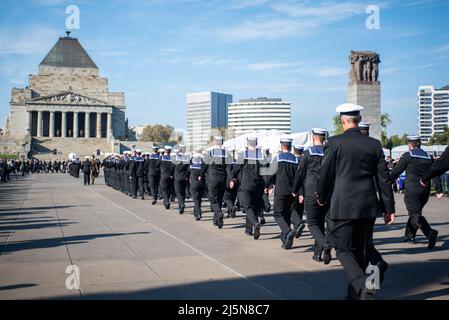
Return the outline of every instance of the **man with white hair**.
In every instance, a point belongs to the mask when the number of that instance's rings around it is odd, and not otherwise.
[[[381,201],[386,209],[384,217],[386,225],[394,222],[395,214],[395,208],[393,192],[389,180],[389,174],[382,147],[379,141],[373,138],[363,135],[358,128],[361,118],[362,106],[347,103],[337,107],[344,133],[330,138],[324,148],[324,156],[318,173],[317,194],[317,202],[320,207],[330,203],[330,218],[332,222],[331,240],[336,250],[337,257],[341,263],[349,279],[348,298],[365,300],[373,298],[374,290],[366,285],[368,276],[365,272],[369,262],[369,247],[375,221],[381,209]],[[375,184],[380,195],[380,199],[378,198]]]

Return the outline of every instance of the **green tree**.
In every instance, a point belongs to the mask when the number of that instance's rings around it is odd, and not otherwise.
[[[439,133],[435,133],[431,138],[428,143],[430,145],[445,145],[449,144],[449,129],[447,125],[445,125],[443,130],[445,131]]]
[[[143,130],[141,138],[141,141],[147,141],[151,142],[162,143],[169,142],[174,129],[173,127],[168,125],[165,126],[158,124],[151,126],[146,126]]]
[[[335,115],[332,120],[333,121],[333,125],[334,129],[332,132],[333,135],[338,135],[343,133],[344,132],[343,129],[340,118],[340,115]]]

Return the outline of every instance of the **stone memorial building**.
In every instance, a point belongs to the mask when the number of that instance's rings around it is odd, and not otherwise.
[[[123,92],[109,92],[107,78],[101,77],[97,66],[76,38],[71,37],[68,31],[66,37],[61,37],[39,65],[38,75],[29,75],[27,88],[13,88],[11,93],[10,110],[6,125],[6,135],[18,142],[29,140],[31,154],[45,153],[45,151],[63,150],[60,154],[64,154],[68,152],[91,153],[97,149],[107,153],[114,149],[112,141],[116,139],[124,139],[126,134],[125,111],[125,97]]]

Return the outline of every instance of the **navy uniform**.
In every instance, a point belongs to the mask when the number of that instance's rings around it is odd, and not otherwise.
[[[315,128],[312,130],[313,140],[313,144],[309,149],[305,151],[300,163],[298,171],[296,172],[293,191],[295,194],[299,194],[301,188],[302,189],[304,200],[304,208],[307,215],[307,220],[308,228],[315,240],[313,260],[318,262],[323,261],[321,256],[324,250],[324,258],[325,264],[330,263],[331,259],[330,253],[332,248],[326,239],[325,230],[325,224],[328,211],[328,200],[325,206],[319,206],[316,201],[317,181],[318,171],[324,155],[324,151],[323,144],[327,135],[327,131],[323,129]]]
[[[276,222],[281,230],[281,234],[282,248],[287,250],[292,247],[294,236],[294,232],[291,228],[291,216],[295,199],[293,195],[293,182],[299,163],[298,159],[290,152],[291,150],[292,139],[281,139],[280,141],[282,149],[274,159],[271,165],[277,167],[276,173],[270,177],[270,179],[265,181],[265,187],[267,191],[273,185],[275,185],[273,214]]]
[[[153,198],[152,205],[156,204],[158,197],[159,186],[160,172],[158,165],[158,162],[160,158],[159,150],[159,146],[154,146],[152,147],[153,153],[150,154],[148,163],[148,167],[147,171],[150,190],[150,192]]]
[[[86,155],[85,159],[82,164],[82,169],[84,177],[84,185],[90,185],[90,163],[88,155],[87,157]]]
[[[176,196],[178,201],[178,205],[179,213],[183,214],[185,209],[186,187],[187,182],[188,178],[188,172],[190,164],[190,160],[188,155],[184,154],[182,150],[183,146],[179,146],[180,148],[179,152],[176,153],[172,159],[175,166],[174,173],[174,184]]]
[[[227,217],[230,218],[235,218],[236,214],[235,202],[236,202],[238,192],[239,188],[237,184],[232,190],[227,182],[225,192],[223,200],[226,205],[227,209]],[[233,175],[233,169],[234,171],[236,160],[235,162],[234,157],[232,157],[232,162],[226,166],[227,173],[227,177],[232,177]],[[234,149],[229,149],[227,150],[234,153]]]
[[[262,197],[265,189],[265,183],[260,173],[262,167],[266,165],[267,162],[265,157],[261,150],[257,146],[257,137],[247,137],[248,149],[239,155],[233,175],[233,179],[232,184],[235,185],[235,181],[239,179],[241,194],[241,198],[246,215],[246,223],[245,234],[252,235],[256,241],[260,236],[260,231],[261,225],[259,222],[258,218],[264,205]]]
[[[144,159],[141,155],[142,152],[139,148],[136,152],[136,156],[132,160],[130,164],[130,174],[132,185],[132,194],[134,199],[138,198],[137,197],[137,190],[139,190],[139,194],[142,200],[144,200],[144,167],[145,163]]]
[[[408,136],[408,142],[410,151],[403,154],[391,174],[391,181],[397,179],[402,172],[406,171],[405,184],[405,192],[404,201],[409,214],[409,218],[405,230],[405,241],[414,242],[416,233],[419,228],[429,240],[428,247],[431,250],[435,245],[438,233],[437,231],[432,229],[426,219],[422,214],[423,208],[428,201],[431,188],[430,184],[423,186],[420,182],[421,178],[431,167],[433,163],[433,158],[426,152],[420,148],[421,141],[419,136]]]
[[[375,247],[374,242],[372,236],[369,240],[370,244],[369,245],[369,252],[368,250],[369,262],[373,265],[374,265],[378,266],[381,271],[380,282],[381,284],[383,281],[383,276],[386,271],[388,267],[387,261],[383,260],[383,259],[380,253]],[[359,128],[362,134],[369,136],[370,132],[369,132],[371,124],[367,122],[362,122],[359,124]],[[381,207],[382,210],[379,214],[385,213],[385,208]],[[388,162],[387,165],[388,167]],[[389,170],[390,172],[390,167]]]
[[[189,168],[190,191],[192,199],[194,203],[194,215],[196,220],[199,221],[202,216],[201,204],[204,191],[204,182],[205,180],[203,174],[203,165],[202,158],[201,154],[195,153],[192,158],[192,162]]]
[[[264,210],[262,210],[260,214],[260,221],[262,225],[266,223],[264,215],[264,211],[269,214],[271,210],[271,204],[269,198],[268,188],[265,189],[263,196],[264,206]],[[262,149],[265,153],[266,158],[268,163],[267,164],[268,167],[272,161],[272,159],[269,148]],[[267,175],[263,176],[266,186],[269,181],[270,181],[272,177]]]
[[[168,209],[170,208],[170,199],[172,190],[173,182],[174,171],[175,167],[172,161],[171,155],[170,155],[172,147],[170,146],[165,146],[165,153],[158,161],[158,166],[160,170],[161,175],[160,182],[161,191],[165,208]]]
[[[224,216],[222,210],[223,200],[226,187],[227,175],[226,164],[230,162],[229,156],[227,152],[223,147],[223,137],[216,135],[215,140],[216,145],[209,151],[204,160],[205,164],[203,168],[202,176],[206,176],[208,189],[208,195],[211,208],[214,213],[213,220],[213,224],[217,226],[220,230],[223,226],[223,220]]]
[[[299,238],[302,234],[305,227],[305,223],[303,219],[304,213],[304,201],[300,202],[299,197],[304,195],[304,191],[301,186],[298,193],[294,195],[295,200],[293,205],[292,216],[292,223],[294,224],[294,228],[295,238]],[[300,164],[304,154],[304,146],[296,144],[293,147],[293,151],[295,156]]]
[[[387,213],[385,219],[386,223],[392,223],[394,219],[394,198],[389,178],[388,168],[385,161],[382,147],[379,141],[362,134],[357,126],[360,119],[360,112],[364,107],[349,103],[338,106],[337,110],[340,114],[342,122],[347,128],[344,134],[330,137],[324,148],[324,156],[318,173],[317,194],[317,201],[322,205],[330,201],[330,217],[332,221],[332,242],[336,249],[337,257],[341,263],[349,279],[348,296],[360,299],[370,299],[374,292],[366,286],[367,276],[365,272],[368,262],[369,239],[371,238],[376,217],[381,209],[382,201]],[[380,202],[376,192],[375,182],[380,196]]]

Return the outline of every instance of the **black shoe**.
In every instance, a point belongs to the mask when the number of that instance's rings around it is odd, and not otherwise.
[[[260,223],[257,223],[254,227],[254,231],[253,236],[255,240],[259,239],[260,235],[260,230],[261,226]]]
[[[167,210],[170,209],[170,204],[166,204],[164,205]]]
[[[323,261],[325,265],[327,265],[331,262],[332,258],[331,252],[332,248],[331,247],[327,247],[329,248],[324,249],[323,254]]]
[[[143,197],[141,197],[141,200],[145,200],[145,198]]]
[[[186,206],[182,205],[179,210],[179,213],[182,214],[184,213],[185,207]]]
[[[377,266],[379,270],[379,279],[381,285],[383,283],[385,274],[388,268],[388,263],[384,262],[386,261],[382,261],[378,263],[377,262]]]
[[[231,211],[231,218],[235,218],[236,216],[236,211],[237,210],[233,209]]]
[[[415,236],[411,235],[406,235],[404,238],[404,242],[406,242],[412,244],[416,244]]]
[[[437,240],[438,235],[438,231],[436,230],[431,230],[430,234],[429,235],[428,249],[430,250],[434,248]]]
[[[262,225],[266,224],[265,218],[263,217],[261,217],[260,220],[260,224]]]
[[[157,200],[153,200],[151,204],[154,205],[157,203]]]
[[[303,231],[305,227],[305,224],[304,223],[300,223],[297,227],[295,231],[295,236],[297,240],[300,236],[301,236]]]
[[[292,230],[287,233],[285,243],[284,241],[284,246],[283,246],[285,250],[290,250],[293,244],[294,238],[294,232]]]
[[[271,209],[271,205],[270,205],[266,207],[265,210],[266,213],[270,213]]]
[[[321,253],[314,253],[314,254],[312,258],[314,261],[319,262],[323,262],[323,260],[321,256]]]
[[[223,213],[220,213],[219,217],[218,218],[217,225],[219,229],[223,229],[222,228],[224,224],[223,220],[224,216]]]
[[[198,222],[201,218],[201,216],[197,215],[195,217],[196,222],[197,220]]]
[[[366,286],[364,286],[361,291],[359,296],[359,300],[374,300],[375,289],[367,289]]]
[[[252,228],[250,229],[245,229],[245,234],[249,236],[252,236],[253,235],[253,231]]]

